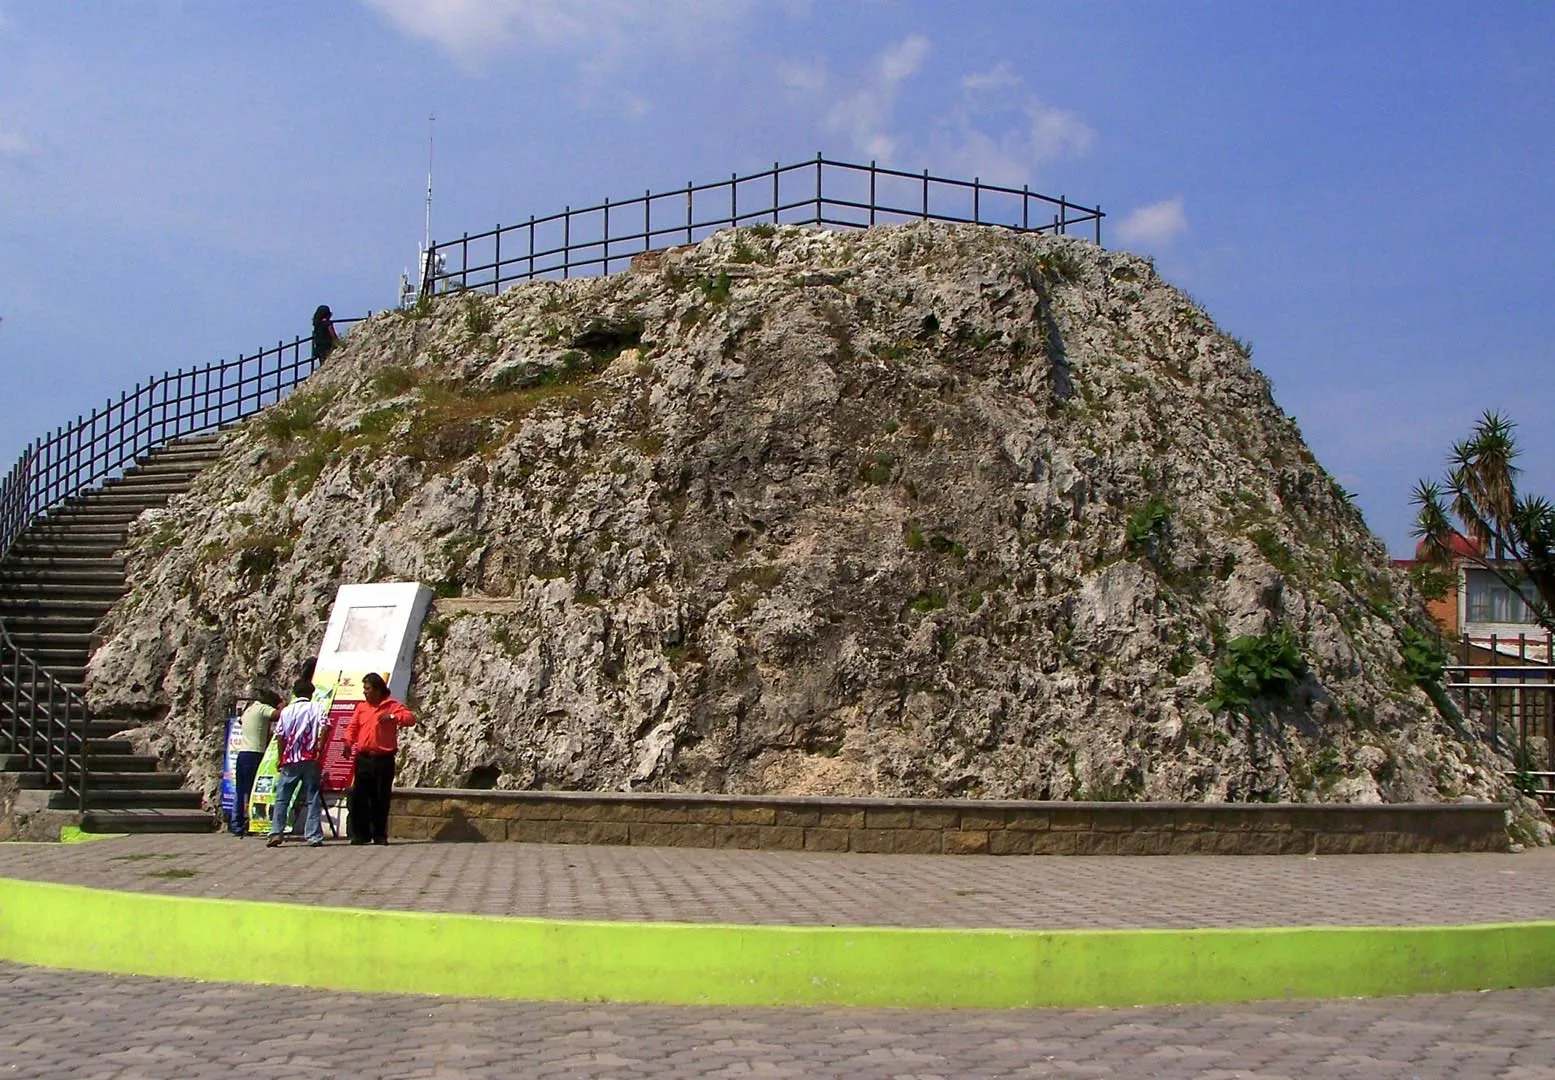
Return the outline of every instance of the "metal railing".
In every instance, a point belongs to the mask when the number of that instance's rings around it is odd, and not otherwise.
[[[980,224],[1020,231],[1065,234],[1077,226],[1091,225],[1096,243],[1101,244],[1102,209],[1018,188],[949,178],[826,159],[818,154],[814,160],[713,182],[596,205],[549,215],[435,244],[424,260],[420,294],[425,297],[450,288],[499,291],[504,284],[521,280],[610,274],[612,264],[624,265],[634,256],[664,246],[693,243],[721,229],[743,225],[817,225],[835,228],[865,228],[879,224],[930,221]]]
[[[1555,634],[1460,636],[1452,645],[1450,662],[1446,666],[1444,688],[1455,697],[1465,719],[1477,727],[1490,744],[1514,761],[1514,775],[1534,783],[1534,794],[1547,803],[1555,802],[1555,787],[1548,782],[1555,772]]]
[[[38,517],[125,471],[147,452],[181,437],[199,434],[242,420],[282,399],[317,366],[311,355],[311,337],[298,337],[251,354],[160,375],[108,399],[104,406],[33,440],[0,483],[0,559],[6,555],[22,532]],[[361,319],[336,319],[337,326],[353,324]]]
[[[88,770],[86,755],[86,726],[91,718],[84,700],[20,650],[0,622],[0,702],[5,707],[2,729],[6,736],[5,752],[20,759],[25,771],[42,773],[48,785],[68,795],[74,794],[80,811],[86,809]]]
[[[120,475],[148,452],[179,438],[199,434],[242,420],[281,400],[318,366],[311,354],[311,334],[247,355],[161,375],[107,400],[104,406],[31,442],[0,483],[0,558],[6,557],[29,525],[84,492]],[[86,734],[91,715],[84,700],[18,646],[0,619],[0,729],[7,737],[6,753],[19,756],[25,769],[42,773],[50,785],[77,795],[84,811],[87,787]],[[335,319],[337,326],[350,326],[361,319]]]

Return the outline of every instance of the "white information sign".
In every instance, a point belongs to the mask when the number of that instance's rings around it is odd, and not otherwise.
[[[421,625],[430,607],[433,591],[416,583],[345,584],[338,589],[315,669],[315,682],[320,686],[333,685],[335,702],[362,700],[360,678],[371,670],[385,676],[391,695],[403,701],[408,692],[415,649]]]

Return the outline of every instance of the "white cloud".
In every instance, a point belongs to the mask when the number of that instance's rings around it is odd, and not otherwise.
[[[574,50],[614,56],[645,40],[676,46],[689,45],[711,38],[748,8],[748,0],[673,0],[650,4],[635,0],[361,0],[366,5],[407,36],[429,40],[467,70],[478,71],[498,55],[515,47]]]
[[[1022,77],[1002,61],[991,70],[969,74],[960,79],[961,94],[956,106],[936,123],[930,152],[939,166],[996,183],[1013,185],[1036,179],[1045,167],[1060,158],[1084,156],[1094,145],[1095,133],[1077,113],[1047,104],[1030,91]]]
[[[0,123],[0,159],[19,159],[31,156],[34,149],[27,139],[14,129]]]
[[[1182,198],[1174,198],[1137,208],[1129,213],[1117,227],[1118,238],[1125,244],[1155,246],[1168,244],[1188,229]]]
[[[902,84],[919,70],[930,49],[928,38],[914,34],[893,46],[875,58],[865,79],[850,91],[842,94],[824,116],[824,126],[828,131],[846,136],[853,150],[887,165],[894,160],[900,139],[889,131],[897,97]],[[824,88],[828,80],[821,74],[819,79],[812,79],[810,85],[817,90]]]
[[[804,93],[818,93],[826,88],[829,78],[824,65],[820,63],[807,64],[796,62],[779,64],[778,75],[779,79],[788,89]]]

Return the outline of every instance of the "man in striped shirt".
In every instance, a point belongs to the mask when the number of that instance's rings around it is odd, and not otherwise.
[[[291,800],[300,785],[305,813],[305,836],[309,847],[320,847],[323,842],[321,812],[319,759],[325,745],[328,723],[323,709],[311,700],[312,685],[307,679],[298,679],[293,688],[293,701],[280,712],[275,731],[279,757],[277,789],[272,816],[272,834],[266,845],[272,847],[281,845]]]

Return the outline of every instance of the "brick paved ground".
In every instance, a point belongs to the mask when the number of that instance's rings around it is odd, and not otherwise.
[[[292,844],[271,851],[259,840],[215,835],[130,837],[81,845],[0,845],[0,875],[190,896],[283,900],[337,906],[573,918],[836,925],[1034,928],[1449,924],[1555,919],[1555,850],[1520,854],[1294,857],[1007,857],[886,856],[515,844],[396,844],[386,848],[354,848],[331,842],[319,851]]]
[[[747,1009],[524,1003],[327,992],[65,973],[0,963],[0,1077],[91,1080],[377,1078],[401,1080],[530,1077],[832,1077],[915,1080],[937,1077],[1200,1078],[1207,1080],[1342,1077],[1366,1080],[1462,1077],[1555,1080],[1555,990],[1540,990],[1373,1000],[1106,1010],[973,1012],[812,1009]]]

